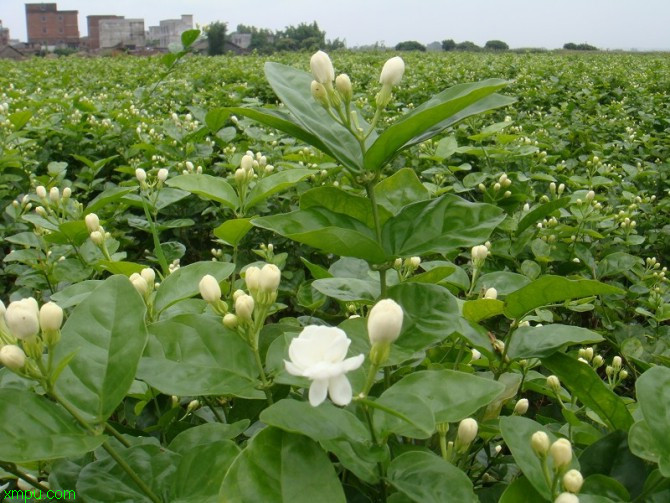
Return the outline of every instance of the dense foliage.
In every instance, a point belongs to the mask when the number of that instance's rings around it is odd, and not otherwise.
[[[380,91],[379,72],[389,53],[331,53],[337,72],[349,74],[353,94],[348,104],[346,82],[311,91],[329,106],[321,107],[310,92],[309,54],[267,56],[32,60],[0,63],[0,234],[3,238],[0,295],[8,306],[0,335],[0,481],[17,487],[72,489],[82,501],[373,501],[416,502],[618,501],[661,502],[670,500],[670,324],[670,290],[666,276],[670,251],[670,99],[670,62],[667,55],[407,53],[401,82],[388,70],[389,94]],[[30,296],[40,305],[39,328],[24,322],[36,316]],[[333,354],[317,344],[321,337],[332,337]],[[328,353],[328,373],[313,359]],[[65,311],[65,324],[55,323],[59,307]]]

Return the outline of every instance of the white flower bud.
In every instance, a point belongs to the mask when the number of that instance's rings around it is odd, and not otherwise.
[[[484,298],[487,299],[497,299],[497,291],[495,288],[491,287],[492,288],[487,289],[484,295]]]
[[[478,430],[478,424],[476,420],[472,418],[467,418],[462,420],[459,424],[457,436],[457,444],[464,446],[468,445],[476,438]]]
[[[323,107],[328,108],[330,105],[327,92],[324,86],[320,83],[315,80],[311,82],[310,89],[312,96],[316,102],[323,106]]]
[[[571,469],[564,475],[562,480],[564,489],[572,493],[578,493],[583,485],[584,480],[582,475],[579,471],[575,469]]]
[[[219,301],[222,293],[218,282],[214,276],[210,275],[204,275],[199,284],[199,289],[201,297],[207,302],[211,304]]]
[[[523,211],[526,212],[528,212],[530,210],[530,206],[529,203],[525,203],[523,207]]]
[[[142,183],[146,181],[147,175],[145,170],[141,168],[137,168],[135,171],[135,175],[137,179],[140,183]]]
[[[514,409],[514,414],[519,415],[524,415],[527,411],[529,407],[529,403],[528,399],[524,398],[522,398],[516,402]]]
[[[481,356],[481,352],[474,348],[471,350],[472,358],[471,356],[471,361],[475,361],[480,359],[482,355]]]
[[[25,365],[26,356],[23,350],[18,345],[7,345],[0,348],[0,363],[11,370],[16,371],[21,370]]]
[[[352,85],[349,76],[346,74],[341,74],[337,76],[335,82],[336,88],[342,97],[345,102],[351,101],[353,93],[352,89]]]
[[[39,206],[35,208],[35,212],[39,215],[43,217],[46,217],[47,213],[44,207],[43,206]]]
[[[593,358],[594,352],[594,348],[592,347],[586,347],[588,348],[584,348],[584,357],[589,361],[591,361]]]
[[[550,446],[550,440],[548,436],[545,432],[541,431],[537,431],[532,435],[531,440],[531,446],[533,450],[539,457],[543,458],[548,453]]]
[[[17,338],[23,340],[29,339],[36,335],[39,331],[39,311],[36,300],[31,297],[17,301],[11,302],[7,308],[5,314],[5,319],[8,327],[13,335]]]
[[[404,314],[401,306],[391,299],[383,299],[375,304],[369,313],[367,325],[369,338],[372,344],[379,343],[392,343],[399,337],[402,326]]]
[[[281,272],[277,266],[273,264],[266,264],[260,271],[259,282],[260,290],[266,293],[271,293],[276,292],[280,282],[281,276]]]
[[[59,201],[60,197],[59,189],[56,187],[52,187],[49,192],[49,198],[52,202],[56,203]]]
[[[404,61],[398,55],[386,61],[381,72],[379,81],[382,85],[391,87],[398,84],[401,80],[403,76],[405,68]]]
[[[272,173],[274,170],[274,166],[269,164],[264,167],[264,170],[267,175],[268,174]]]
[[[235,301],[235,310],[239,318],[246,320],[251,320],[255,304],[253,298],[249,295],[244,294],[238,297]]]
[[[247,178],[247,173],[244,169],[240,168],[239,168],[235,171],[234,178],[236,183],[240,185],[246,182]]]
[[[258,267],[253,266],[246,268],[244,277],[247,288],[252,292],[257,291],[261,286],[261,271]]]
[[[168,171],[166,168],[162,168],[160,169],[159,169],[157,174],[157,178],[160,182],[164,182],[168,177]]]
[[[246,295],[246,294],[243,290],[239,289],[233,293],[233,301],[236,301],[239,296]]]
[[[561,183],[562,184],[559,184],[557,192],[559,196],[564,192],[565,188],[565,184]]]
[[[551,182],[549,185],[549,190],[552,194],[556,192],[557,187],[555,182]]]
[[[555,469],[560,469],[566,466],[571,462],[572,456],[572,447],[570,441],[564,438],[562,438],[555,441],[549,448],[549,452],[553,460]]]
[[[557,394],[560,390],[561,384],[560,386],[560,381],[558,377],[554,375],[550,375],[547,379],[546,381],[549,388]]]
[[[98,216],[94,213],[89,213],[85,218],[85,222],[88,230],[91,232],[97,231],[99,229],[100,225]]]
[[[62,308],[53,302],[48,302],[42,306],[39,312],[39,320],[42,330],[46,332],[54,332],[60,329],[63,321],[63,312]]]
[[[598,368],[604,364],[604,358],[600,355],[596,355],[593,359],[592,363],[594,367],[594,368]]]
[[[628,376],[628,372],[626,370],[622,369],[619,373],[619,377],[621,380],[625,380]]]
[[[310,60],[310,65],[311,71],[316,81],[321,84],[327,84],[332,82],[335,77],[334,69],[331,61],[328,55],[324,52],[320,50],[313,54]]]
[[[105,239],[103,234],[98,230],[97,230],[90,233],[90,239],[97,245],[102,245]]]
[[[134,288],[142,295],[146,295],[149,290],[149,286],[144,278],[138,275],[133,278],[131,276],[131,282]]]
[[[36,192],[37,196],[41,199],[46,199],[47,196],[47,192],[45,187],[40,185],[41,186],[36,187]]]
[[[477,262],[481,263],[485,260],[489,253],[488,248],[484,245],[476,245],[471,250],[471,255],[473,262]]]
[[[223,325],[230,329],[234,329],[237,327],[238,323],[238,319],[236,315],[231,313],[227,313],[223,318]]]
[[[140,273],[141,277],[146,281],[148,285],[152,285],[154,284],[156,275],[154,270],[151,268],[144,268]]]
[[[244,170],[245,172],[249,172],[253,171],[254,159],[251,155],[247,154],[245,154],[242,158],[240,164],[240,168]]]
[[[501,187],[500,183],[496,182],[493,186],[493,190],[496,192],[500,190],[501,188]]]
[[[421,262],[421,258],[416,256],[412,257],[410,257],[410,263],[411,267],[415,269],[418,268]]]
[[[591,201],[593,200],[595,196],[595,192],[593,190],[589,190],[591,191],[588,191],[585,197],[586,201],[590,202]]]
[[[579,503],[579,498],[574,494],[567,492],[563,492],[558,496],[554,502],[555,503]]]
[[[617,355],[618,356],[614,356],[612,362],[612,366],[617,373],[621,368],[622,366],[622,361],[621,357]]]
[[[65,187],[63,190],[62,194],[62,198],[67,200],[68,199],[70,198],[72,191],[70,187]]]

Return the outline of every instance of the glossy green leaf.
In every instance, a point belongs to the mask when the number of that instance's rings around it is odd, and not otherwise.
[[[90,503],[117,503],[121,502],[150,503],[151,501],[113,458],[108,456],[89,464],[81,471],[77,482],[76,493],[77,498]],[[137,445],[119,452],[120,456],[131,469],[157,494],[168,495],[180,456],[155,445]]]
[[[415,439],[428,439],[435,433],[436,425],[433,411],[426,399],[419,395],[398,392],[383,395],[370,406],[374,411],[373,422],[374,428],[378,435],[386,437],[392,434],[396,434]],[[384,409],[374,408],[377,406],[385,407]],[[392,410],[393,414],[387,411]]]
[[[482,243],[488,239],[494,229],[504,218],[501,209],[488,204],[472,203],[454,195],[446,194],[434,200],[423,201],[406,206],[395,216],[391,218],[384,224],[382,232],[382,242],[388,256],[402,256],[400,257],[435,253],[446,253],[462,247],[468,247]]]
[[[254,226],[250,223],[251,218],[238,218],[236,219],[231,219],[224,222],[213,230],[213,234],[230,246],[238,246],[241,241]]]
[[[387,445],[381,446],[376,445],[369,442],[354,442],[344,439],[321,441],[322,447],[336,456],[339,464],[351,472],[361,480],[371,484],[375,484],[379,482],[378,462],[387,464],[390,457],[389,450]]]
[[[456,85],[434,96],[411,112],[404,115],[390,127],[383,131],[366,153],[365,158],[365,169],[378,171],[384,165],[404,146],[433,126],[437,125],[476,102],[494,93],[509,83],[500,79],[489,79],[481,82]],[[503,98],[499,104],[491,103],[490,109],[508,104],[509,100]]]
[[[76,283],[65,288],[55,293],[51,296],[51,300],[57,303],[61,308],[66,309],[77,305],[90,295],[103,281],[101,280],[88,280],[82,282]]]
[[[288,66],[268,61],[264,66],[266,78],[277,95],[290,111],[298,122],[308,131],[319,138],[342,164],[354,170],[359,171],[363,168],[363,162],[360,145],[352,133],[342,125],[332,119],[325,109],[313,99],[310,89],[313,78],[310,74]]]
[[[214,108],[207,112],[205,119],[205,123],[210,130],[214,133],[218,132],[225,124],[230,114],[228,110],[221,108]]]
[[[668,435],[668,426],[670,422],[670,368],[658,366],[648,370],[638,378],[635,386],[638,399],[647,428],[656,446],[655,448],[659,455],[659,471],[666,477],[670,477],[670,439]]]
[[[407,278],[406,282],[413,283],[427,283],[436,284],[448,277],[457,269],[451,266],[437,266],[426,271]]]
[[[312,281],[312,287],[321,293],[329,297],[342,301],[363,301],[369,303],[373,303],[380,295],[380,283],[371,279],[367,280],[352,278],[326,278]]]
[[[541,205],[526,214],[519,222],[516,229],[516,233],[519,234],[531,225],[543,219],[552,213],[562,208],[567,207],[571,200],[570,196],[556,199]]]
[[[133,262],[123,261],[115,261],[99,260],[96,265],[99,268],[112,274],[116,274],[128,276],[132,275],[134,273],[140,273],[145,267],[144,265]]]
[[[87,420],[99,423],[105,421],[122,401],[134,380],[138,362],[148,338],[144,320],[146,311],[144,301],[125,276],[112,276],[106,280],[75,308],[62,328],[62,337],[54,352],[54,361],[58,362],[76,352],[75,356],[61,374],[55,385],[57,393],[70,403]]]
[[[362,222],[370,228],[374,230],[374,221],[371,201],[366,197],[358,196],[336,187],[328,186],[312,188],[300,196],[300,208],[303,210],[313,207],[323,207],[333,212],[349,216],[357,220]],[[378,209],[380,221],[382,224],[393,215],[384,207],[378,204]]]
[[[540,460],[533,450],[531,444],[531,436],[538,431],[542,431],[546,433],[552,443],[558,438],[544,426],[528,418],[520,416],[505,416],[500,418],[500,430],[504,440],[511,452],[517,465],[535,489],[545,500],[552,501],[551,492],[544,477]],[[579,462],[573,457],[569,468],[579,469]],[[551,457],[547,457],[547,462],[550,472],[554,469]]]
[[[610,429],[627,431],[634,422],[623,400],[608,388],[591,366],[587,365],[570,356],[560,353],[556,353],[549,357],[542,360],[543,365],[560,379],[562,384],[585,405],[593,410]]]
[[[504,305],[502,301],[495,299],[489,299],[484,298],[480,299],[465,301],[463,305],[463,317],[470,321],[477,322],[495,316],[502,314]]]
[[[93,450],[107,438],[103,436],[93,436],[76,423],[72,416],[61,407],[29,390],[2,388],[0,392],[0,448],[0,461],[23,464],[36,461],[43,461],[64,457],[77,456]]]
[[[541,277],[507,296],[505,300],[505,314],[512,319],[517,319],[533,309],[554,303],[596,295],[623,294],[622,289],[593,280],[572,280],[559,276],[546,275]]]
[[[174,272],[167,276],[158,289],[154,301],[154,308],[157,314],[161,312],[170,306],[180,301],[191,297],[199,293],[199,283],[204,276],[209,274],[213,276],[220,282],[230,276],[234,270],[234,265],[226,262],[211,262],[198,262],[187,266],[181,267]]]
[[[187,396],[222,395],[230,394],[250,398],[258,398],[264,395],[255,389],[258,372],[253,355],[249,347],[236,333],[225,328],[218,317],[192,314],[183,314],[165,321],[161,321],[150,326],[151,337],[145,356],[140,360],[137,377],[167,395]]]
[[[375,185],[374,190],[375,197],[378,205],[386,209],[390,214],[395,215],[404,207],[410,204],[429,199],[430,194],[426,187],[422,184],[414,170],[410,168],[402,168],[392,175],[382,180]]]
[[[413,501],[419,503],[466,503],[479,501],[474,493],[472,483],[469,478],[464,472],[435,454],[422,451],[411,451],[400,455],[393,459],[388,468],[387,478],[392,485]]]
[[[29,110],[24,110],[22,111],[15,112],[9,115],[8,119],[17,131],[21,129],[31,120],[33,113]]]
[[[324,402],[317,407],[312,407],[309,402],[290,399],[284,399],[270,406],[261,413],[260,420],[266,424],[293,433],[298,433],[311,438],[316,441],[321,441],[339,439],[347,439],[357,442],[367,441],[370,437],[367,427],[355,416],[349,411],[335,406],[328,402]]]
[[[526,276],[508,271],[496,271],[482,275],[476,283],[474,291],[480,291],[484,288],[495,288],[499,296],[503,296],[521,288],[531,282]]]
[[[173,479],[170,503],[217,503],[221,485],[228,469],[240,452],[240,448],[233,442],[229,440],[212,440],[208,443],[198,446],[183,454],[178,464]]]
[[[514,331],[508,346],[508,355],[513,359],[536,358],[544,358],[569,345],[583,345],[601,342],[605,339],[595,332],[581,327],[557,324],[552,324],[535,327],[521,327]]]
[[[603,498],[607,498],[611,501],[630,501],[631,497],[625,487],[619,482],[612,478],[602,474],[594,474],[584,478],[584,483],[580,491],[580,502],[586,498],[583,497],[590,495]]]
[[[498,503],[518,503],[526,501],[541,502],[546,501],[536,490],[525,476],[522,476],[515,479],[505,490]]]
[[[383,263],[386,259],[386,255],[381,247],[377,243],[373,231],[361,222],[345,215],[334,213],[324,208],[313,207],[306,210],[300,210],[285,214],[251,219],[254,225],[277,233],[295,241],[312,246],[318,249],[341,256],[357,257],[375,263]]]
[[[248,194],[245,203],[245,208],[248,209],[263,201],[272,195],[286,190],[307,177],[315,171],[303,168],[294,168],[278,172],[260,179],[253,187]]]
[[[179,175],[166,181],[166,185],[190,192],[206,199],[217,201],[226,207],[235,210],[238,206],[239,202],[237,194],[231,185],[226,182],[223,178],[205,174],[190,174],[186,175]]]
[[[187,429],[176,436],[169,444],[169,449],[180,454],[184,454],[199,446],[208,444],[208,443],[234,439],[245,431],[249,427],[250,421],[247,419],[230,424],[222,423],[207,423]]]
[[[228,471],[221,487],[219,495],[221,502],[232,503],[281,503],[285,502],[302,503],[313,503],[317,501],[325,503],[345,503],[345,498],[343,490],[328,456],[317,443],[307,437],[287,432],[271,427],[267,427],[255,435],[236,459]]]
[[[181,33],[181,41],[184,49],[189,48],[198,38],[200,34],[200,29],[191,29],[185,31]]]

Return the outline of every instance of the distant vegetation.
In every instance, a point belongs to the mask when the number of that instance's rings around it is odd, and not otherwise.
[[[600,50],[596,47],[586,43],[577,44],[570,42],[565,44],[564,43],[563,49],[567,50],[584,51],[595,51]]]
[[[394,48],[399,51],[419,51],[426,52],[426,46],[416,41],[405,41],[398,43]]]

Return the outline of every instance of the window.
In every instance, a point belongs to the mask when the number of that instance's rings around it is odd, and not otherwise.
[[[42,32],[43,34],[47,34],[47,28],[42,28]]]
[[[61,15],[58,16],[58,21],[62,21],[61,22],[63,21],[63,16]]]
[[[62,27],[59,28],[59,33],[62,34],[64,33],[64,31]]]
[[[45,16],[41,16],[41,20],[42,22],[46,22],[47,21],[47,17]]]

